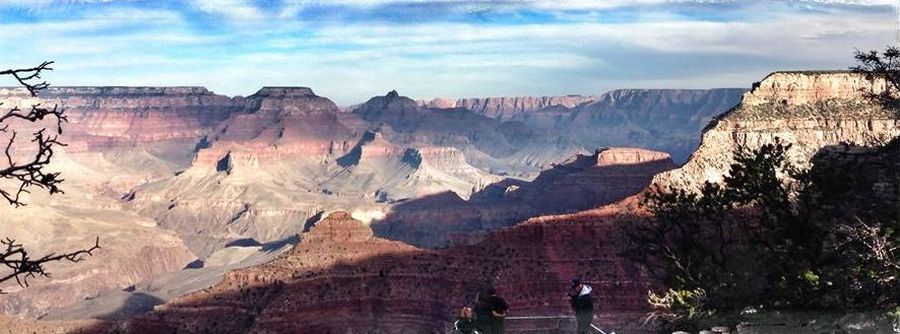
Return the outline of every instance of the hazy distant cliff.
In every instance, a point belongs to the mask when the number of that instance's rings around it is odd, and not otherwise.
[[[565,135],[585,147],[592,148],[607,146],[624,146],[641,147],[669,153],[675,162],[682,163],[699,143],[699,133],[711,118],[728,110],[739,102],[743,89],[722,88],[703,90],[666,89],[623,89],[610,91],[600,96],[594,101],[582,104],[570,109],[558,107],[545,109],[539,112],[521,113],[510,119],[546,131],[555,131]]]
[[[429,101],[418,101],[420,105],[431,108],[459,108],[512,123],[521,123],[541,133],[558,135],[588,151],[605,146],[626,146],[639,147],[668,152],[677,163],[685,161],[699,143],[699,133],[713,117],[725,112],[738,103],[745,88],[717,88],[713,89],[620,89],[610,91],[598,96],[584,96],[576,95],[541,97],[496,97],[470,98],[455,100],[437,98]]]
[[[558,106],[568,108],[572,108],[580,104],[596,100],[598,96],[566,95],[564,96],[543,96],[539,97],[529,96],[505,97],[488,97],[466,98],[455,100],[440,98],[436,98],[429,101],[418,101],[420,105],[431,108],[463,108],[490,117],[506,120],[520,113],[533,111]]]

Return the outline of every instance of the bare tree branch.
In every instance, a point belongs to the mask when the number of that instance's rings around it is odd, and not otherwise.
[[[4,113],[0,114],[0,133],[7,133],[9,137],[3,150],[3,156],[0,160],[0,180],[13,180],[0,186],[0,195],[13,207],[24,206],[21,195],[30,193],[30,188],[34,187],[45,190],[50,194],[63,193],[59,186],[64,180],[60,177],[60,173],[47,171],[56,147],[66,145],[58,141],[58,136],[62,134],[62,124],[68,121],[63,112],[55,105],[51,108],[45,108],[36,103],[26,112],[16,106]],[[0,241],[0,283],[14,279],[21,287],[28,287],[30,278],[50,276],[43,265],[58,261],[79,262],[100,248],[98,236],[93,246],[61,254],[52,253],[33,259],[23,245],[10,238]],[[0,71],[0,76],[10,75],[34,97],[41,90],[50,86],[45,82],[34,83],[44,70],[52,70],[50,61],[31,68]],[[19,132],[10,129],[12,121],[41,125],[47,120],[55,122],[55,129],[41,128],[33,132],[30,142],[34,144],[34,150],[25,149],[17,155],[14,145],[19,137]]]
[[[13,239],[6,238],[5,240],[0,241],[0,245],[3,245],[3,249],[0,253],[0,264],[12,271],[4,276],[0,276],[0,283],[14,279],[20,286],[25,287],[29,286],[28,279],[40,276],[45,277],[50,277],[50,273],[45,270],[44,265],[50,262],[60,261],[79,262],[83,260],[85,255],[92,256],[94,251],[100,249],[99,241],[99,237],[97,237],[93,246],[87,249],[83,249],[61,254],[48,254],[36,259],[31,258],[27,250]]]
[[[33,83],[28,81],[36,79],[40,79],[41,72],[45,70],[53,70],[50,65],[54,63],[52,60],[48,62],[45,62],[35,67],[23,69],[13,69],[0,71],[0,76],[5,75],[12,75],[18,82],[21,85],[29,91],[32,96],[36,96],[37,92],[50,86],[47,82]]]
[[[62,134],[62,123],[67,122],[67,118],[62,111],[55,105],[51,108],[44,108],[39,104],[35,104],[26,112],[16,106],[7,112],[0,115],[0,132],[11,132],[9,138],[3,151],[5,156],[5,167],[0,163],[0,179],[7,179],[14,180],[14,186],[0,187],[0,196],[10,204],[16,207],[25,205],[20,195],[30,193],[29,188],[35,187],[47,190],[51,194],[62,193],[58,186],[62,180],[59,173],[47,172],[45,170],[54,154],[54,147],[66,145],[57,140],[58,136]],[[55,121],[55,129],[48,132],[46,127],[33,133],[31,142],[35,143],[34,154],[20,161],[14,158],[14,144],[18,136],[17,132],[10,129],[10,122],[14,120],[36,124],[46,120]],[[11,75],[30,92],[32,96],[49,85],[45,83],[32,84],[28,81],[38,78],[43,70],[53,70],[48,66],[53,62],[45,62],[35,68],[0,71],[0,75]]]

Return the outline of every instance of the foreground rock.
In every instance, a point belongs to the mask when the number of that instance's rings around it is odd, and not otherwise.
[[[477,245],[438,251],[424,250],[374,237],[368,227],[341,212],[333,213],[317,224],[292,251],[265,265],[233,272],[221,283],[209,289],[174,300],[146,315],[130,321],[127,328],[132,332],[209,331],[222,333],[266,332],[340,333],[359,330],[375,333],[429,333],[443,328],[454,316],[460,306],[471,302],[477,289],[493,284],[512,306],[511,315],[568,313],[569,305],[561,295],[568,280],[575,275],[594,281],[596,297],[604,302],[599,306],[598,313],[638,313],[642,310],[646,279],[638,269],[614,255],[622,246],[614,237],[615,226],[609,221],[617,214],[615,210],[604,209],[574,215],[542,218],[496,233]],[[602,326],[617,327],[622,323],[607,323]]]

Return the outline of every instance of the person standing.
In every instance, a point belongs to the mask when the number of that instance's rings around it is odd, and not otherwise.
[[[570,304],[575,312],[577,324],[577,334],[585,334],[590,333],[591,328],[590,328],[593,317],[593,302],[592,289],[589,285],[584,284],[580,279],[576,278],[571,281],[571,286],[568,295],[570,299]]]
[[[482,333],[487,334],[502,334],[504,329],[504,322],[509,306],[504,298],[498,296],[494,288],[488,288],[483,295],[479,294],[479,300],[475,308],[476,320]]]
[[[453,325],[453,334],[481,334],[481,332],[477,330],[476,323],[474,317],[472,308],[468,307],[463,307],[460,311],[456,320]]]

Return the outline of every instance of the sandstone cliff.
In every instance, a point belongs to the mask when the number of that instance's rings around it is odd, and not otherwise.
[[[863,96],[864,92],[881,92],[885,87],[884,81],[869,81],[860,75],[847,72],[777,72],[771,74],[755,85],[754,89],[744,94],[741,103],[726,113],[715,118],[703,132],[701,145],[686,164],[679,169],[659,175],[654,180],[655,185],[661,187],[674,186],[697,190],[703,182],[719,182],[733,160],[733,152],[739,147],[756,148],[767,143],[772,143],[778,138],[784,143],[792,145],[789,155],[793,163],[801,167],[808,166],[810,158],[823,147],[844,142],[862,145],[884,143],[900,134],[900,124],[895,111],[887,110],[866,100]]]

